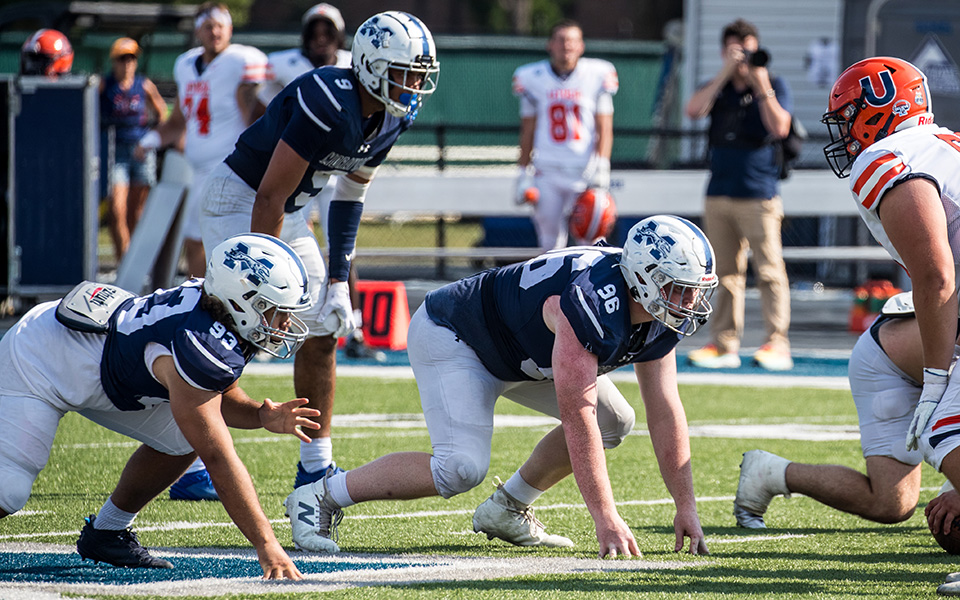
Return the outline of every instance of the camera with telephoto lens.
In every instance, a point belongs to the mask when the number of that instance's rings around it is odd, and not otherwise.
[[[765,67],[770,60],[770,55],[768,51],[763,48],[759,48],[754,52],[746,51],[744,53],[746,62],[753,67]]]

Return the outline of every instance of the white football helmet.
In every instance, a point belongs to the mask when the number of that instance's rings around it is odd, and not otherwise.
[[[313,303],[308,292],[308,280],[304,265],[292,248],[281,240],[265,234],[246,233],[234,236],[217,245],[210,254],[204,284],[205,293],[221,301],[231,316],[240,336],[258,348],[278,358],[288,358],[305,342],[309,329],[294,313],[309,309]]]
[[[667,215],[656,215],[638,222],[629,231],[620,261],[620,267],[631,294],[652,316],[671,329],[686,336],[692,335],[707,321],[713,309],[709,301],[718,284],[712,248],[704,233],[695,225],[683,218]]]
[[[435,91],[439,73],[439,63],[436,57],[436,49],[432,36],[426,26],[417,18],[407,13],[398,11],[387,11],[370,17],[359,28],[352,41],[352,57],[353,69],[359,81],[368,92],[384,104],[389,113],[397,117],[414,118],[424,99]],[[393,100],[390,96],[391,85],[401,89],[399,101]],[[398,81],[391,80],[391,70],[394,76]]]

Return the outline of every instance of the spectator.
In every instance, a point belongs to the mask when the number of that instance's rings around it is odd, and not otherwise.
[[[779,371],[793,369],[788,336],[790,317],[789,283],[782,255],[781,231],[783,208],[779,193],[780,162],[774,142],[789,135],[791,120],[791,98],[789,88],[783,79],[769,73],[763,59],[770,56],[759,49],[759,33],[753,24],[740,19],[724,27],[721,37],[723,64],[718,74],[693,94],[686,107],[686,115],[693,120],[709,116],[710,178],[706,193],[704,216],[705,229],[716,252],[720,282],[711,329],[712,343],[689,353],[688,358],[695,366],[707,368],[736,368],[740,366],[739,350],[744,327],[745,294],[748,251],[752,251],[755,279],[760,292],[766,339],[753,356],[754,363],[767,370]]]
[[[149,190],[156,182],[156,152],[153,148],[145,152],[141,160],[133,155],[139,139],[147,132],[147,124],[152,117],[162,124],[166,117],[167,108],[155,84],[148,78],[136,72],[141,48],[134,39],[123,37],[113,43],[110,50],[112,69],[101,81],[99,90],[101,118],[101,162],[107,169],[108,199],[110,206],[110,231],[118,263],[126,253],[134,230],[140,218]]]
[[[516,202],[534,202],[533,219],[541,251],[566,247],[570,215],[577,197],[589,187],[608,190],[610,182],[610,159],[613,141],[613,95],[618,91],[618,78],[614,66],[605,60],[585,58],[582,30],[574,20],[563,20],[554,26],[547,44],[548,59],[522,66],[513,74],[513,91],[520,99],[521,116],[519,174],[516,183]]]

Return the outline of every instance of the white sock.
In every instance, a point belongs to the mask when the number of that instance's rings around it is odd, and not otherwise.
[[[356,307],[353,311],[353,315],[355,320],[356,326],[358,330],[362,328],[363,322],[363,317],[362,310]]]
[[[300,459],[305,470],[309,472],[316,472],[329,466],[332,462],[332,441],[329,437],[313,439],[309,444],[301,441],[300,448]]]
[[[95,529],[100,530],[122,530],[132,526],[134,520],[137,514],[124,511],[118,508],[112,503],[112,499],[109,497],[100,510],[95,519],[93,524]]]
[[[200,471],[206,470],[205,464],[203,463],[201,459],[197,458],[187,469],[184,474],[189,474]]]
[[[530,485],[523,479],[517,470],[503,485],[506,492],[520,503],[527,505],[533,504],[544,492]]]
[[[326,479],[327,489],[327,496],[337,507],[344,508],[356,504],[350,496],[346,484],[346,473],[338,473]]]

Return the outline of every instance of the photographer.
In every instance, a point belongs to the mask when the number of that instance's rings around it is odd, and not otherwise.
[[[769,73],[766,66],[771,56],[759,47],[759,35],[754,25],[741,18],[723,28],[722,37],[723,66],[715,77],[696,91],[688,102],[685,111],[691,120],[710,116],[709,139],[710,179],[706,193],[704,220],[706,232],[715,250],[720,287],[715,297],[714,317],[711,322],[711,344],[689,353],[688,358],[695,366],[710,368],[736,368],[740,366],[739,352],[744,322],[744,302],[748,248],[752,250],[756,284],[760,292],[766,335],[764,343],[753,356],[754,363],[767,370],[788,370],[793,368],[788,335],[790,316],[789,284],[782,256],[781,228],[783,212],[779,191],[780,160],[775,142],[789,135],[791,120],[791,100],[789,88],[784,80]]]

